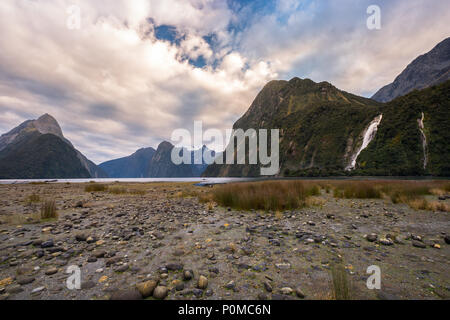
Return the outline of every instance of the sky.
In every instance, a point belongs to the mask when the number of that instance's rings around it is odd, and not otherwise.
[[[58,120],[66,137],[87,157],[97,163],[128,155],[143,147],[157,147],[162,140],[170,141],[173,130],[181,128],[192,130],[195,121],[202,121],[204,130],[212,128],[226,131],[246,112],[253,100],[267,82],[275,79],[308,78],[316,82],[327,81],[342,90],[368,97],[393,80],[416,57],[427,52],[450,35],[450,6],[446,0],[281,0],[277,1],[223,0],[102,0],[0,0],[0,132],[5,133],[27,119],[35,119],[47,112]],[[369,30],[366,22],[370,15],[366,9],[371,5],[378,5],[381,15],[381,29]]]

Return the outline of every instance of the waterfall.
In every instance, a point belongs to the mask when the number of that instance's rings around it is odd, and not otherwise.
[[[355,169],[357,159],[362,151],[367,148],[370,143],[376,135],[379,126],[382,120],[383,115],[382,114],[378,116],[369,124],[363,135],[363,141],[361,146],[356,153],[352,155],[350,163],[345,170],[349,171]]]
[[[418,119],[419,128],[421,135],[422,139],[422,143],[424,156],[424,160],[423,166],[424,170],[426,169],[428,160],[427,149],[427,139],[424,130],[424,114],[422,111],[422,114],[421,119]]]

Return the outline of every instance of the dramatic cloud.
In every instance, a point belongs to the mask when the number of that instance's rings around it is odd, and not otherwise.
[[[366,9],[373,1],[348,0],[338,1],[262,1],[166,0],[162,1],[17,0],[0,2],[0,131],[5,132],[26,119],[35,118],[46,112],[56,116],[66,136],[81,151],[96,163],[129,154],[144,146],[157,146],[160,141],[170,139],[172,131],[177,128],[192,129],[195,120],[202,120],[205,128],[228,129],[245,111],[264,84],[273,79],[289,79],[295,76],[330,82],[342,89],[358,94],[369,96],[382,86],[392,81],[411,60],[425,52],[449,35],[447,23],[450,19],[449,7],[442,1],[411,0],[407,1],[378,1],[382,14],[382,30],[369,31],[366,26]],[[80,28],[71,30],[66,25],[74,13],[73,6],[80,9]]]

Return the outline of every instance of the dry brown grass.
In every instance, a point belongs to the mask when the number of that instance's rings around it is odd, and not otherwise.
[[[45,200],[42,205],[41,208],[40,214],[40,218],[43,220],[55,219],[58,218],[58,214],[56,208],[56,204],[54,200]]]
[[[40,202],[40,200],[41,200],[39,195],[34,193],[30,195],[25,198],[25,201],[27,204],[31,204]]]
[[[89,183],[89,184],[85,186],[85,192],[103,192],[108,190],[108,186],[104,184],[93,183]]]
[[[350,287],[351,287],[347,272],[343,264],[336,264],[331,267],[332,280],[333,290],[333,295],[334,299],[339,300],[351,300],[351,292]]]
[[[307,197],[320,194],[320,187],[316,184],[307,183],[300,181],[267,181],[269,182],[236,183],[223,185],[214,187],[212,194],[212,199],[221,206],[234,208],[240,210],[264,210],[268,211],[287,210],[301,208],[305,206]]]
[[[428,201],[425,197],[431,195],[439,196],[445,194],[449,188],[450,184],[446,181],[418,181],[400,180],[356,181],[329,181],[333,188],[335,198],[342,198],[353,199],[353,198],[366,199],[389,198],[394,204],[406,204],[416,210],[428,210],[449,212],[449,207],[446,203]]]

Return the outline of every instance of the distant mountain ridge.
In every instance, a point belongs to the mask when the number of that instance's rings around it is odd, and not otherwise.
[[[65,138],[57,121],[50,114],[45,114],[36,120],[27,120],[7,133],[0,136],[0,178],[5,179],[19,179],[74,178],[98,178],[107,177],[106,173],[85,157],[82,153],[75,149],[71,142]]]
[[[191,160],[191,164],[185,164],[175,165],[171,159],[171,154],[174,147],[170,142],[162,141],[156,150],[152,148],[144,148],[137,151],[130,156],[105,162],[99,165],[111,178],[169,178],[192,177],[200,177],[208,165],[202,161],[202,164],[194,164],[194,151],[190,151],[184,148],[182,152],[188,152]],[[202,152],[207,148],[204,145]]]
[[[116,178],[142,178],[147,177],[149,169],[149,165],[152,158],[156,151],[154,148],[143,148],[138,150],[130,156],[112,160],[105,162],[100,164],[99,167],[107,173],[109,177]]]
[[[378,91],[378,92],[371,98],[380,102],[388,102],[396,98],[407,94],[414,90],[420,90],[435,85],[443,83],[450,79],[450,37],[444,40],[437,45],[429,52],[416,58],[391,84],[387,85]]]

